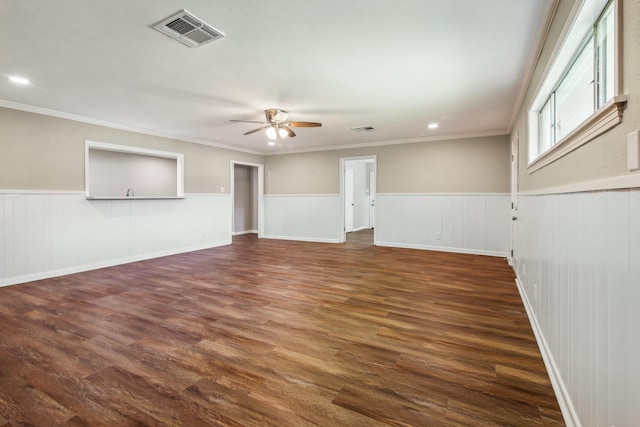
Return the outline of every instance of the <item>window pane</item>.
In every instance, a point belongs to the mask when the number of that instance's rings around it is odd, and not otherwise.
[[[575,129],[587,118],[594,112],[594,90],[593,86],[594,80],[594,54],[593,37],[591,37],[574,63],[556,91],[556,137],[558,141]]]
[[[538,140],[539,138],[538,154],[542,154],[554,144],[553,125],[552,102],[552,95],[541,110],[539,115],[539,119]]]
[[[598,108],[613,98],[614,84],[614,24],[613,3],[607,9],[600,20],[597,27],[597,50],[598,72]]]

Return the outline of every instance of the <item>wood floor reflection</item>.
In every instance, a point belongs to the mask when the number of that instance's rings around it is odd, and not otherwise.
[[[29,283],[0,288],[0,426],[104,425],[249,426],[319,426],[563,425],[560,412],[510,269],[502,258],[359,245],[309,243],[258,239],[253,235],[236,236],[232,245]]]

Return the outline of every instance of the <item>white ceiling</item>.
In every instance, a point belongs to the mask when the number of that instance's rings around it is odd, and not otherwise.
[[[179,0],[1,0],[0,5],[0,105],[37,111],[50,110],[167,136],[264,153],[307,150],[349,145],[360,145],[508,133],[553,0],[333,0],[313,1],[279,0]],[[153,25],[185,8],[227,36],[198,48],[191,49],[152,29]],[[230,123],[229,119],[264,120],[263,109],[276,107],[289,111],[289,120],[322,122],[322,128],[296,128],[297,137],[285,139],[281,147],[269,147],[263,132],[242,136],[253,124]],[[30,78],[31,86],[17,86],[6,78],[12,74]],[[349,128],[368,124],[376,128],[371,132],[355,132]],[[438,130],[427,129],[429,122],[439,122]]]

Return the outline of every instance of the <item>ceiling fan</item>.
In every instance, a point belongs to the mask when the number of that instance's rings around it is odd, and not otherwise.
[[[287,122],[288,114],[287,112],[281,109],[268,109],[263,112],[265,112],[266,122],[242,120],[230,120],[231,122],[254,123],[265,125],[244,133],[245,136],[259,131],[266,130],[267,137],[271,140],[275,141],[285,137],[295,137],[296,133],[290,128],[295,127],[319,127],[323,124],[315,122],[291,121]]]

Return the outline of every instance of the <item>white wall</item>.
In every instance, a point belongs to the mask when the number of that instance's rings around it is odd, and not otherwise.
[[[510,199],[508,194],[382,194],[378,193],[376,201],[376,230],[375,234],[376,244],[382,246],[394,246],[502,256],[507,256],[510,244],[509,216]]]
[[[586,426],[640,426],[640,189],[563,194],[519,196],[518,239],[515,264],[522,294],[557,391],[564,413],[570,414],[569,423]]]
[[[340,195],[330,194],[326,195],[264,195],[265,223],[264,237],[268,238],[309,241],[337,243],[341,238],[341,218],[344,214],[341,209]]]
[[[377,245],[506,256],[509,249],[509,196],[505,194],[378,194],[376,205],[376,228],[375,237]],[[340,195],[265,195],[265,237],[326,242],[339,242],[341,236]],[[436,240],[436,233],[440,233],[440,240]]]
[[[186,195],[184,199],[150,200],[86,200],[83,193],[71,192],[48,193],[9,191],[0,191],[0,286],[160,256],[227,244],[231,243],[231,204],[229,195]]]

